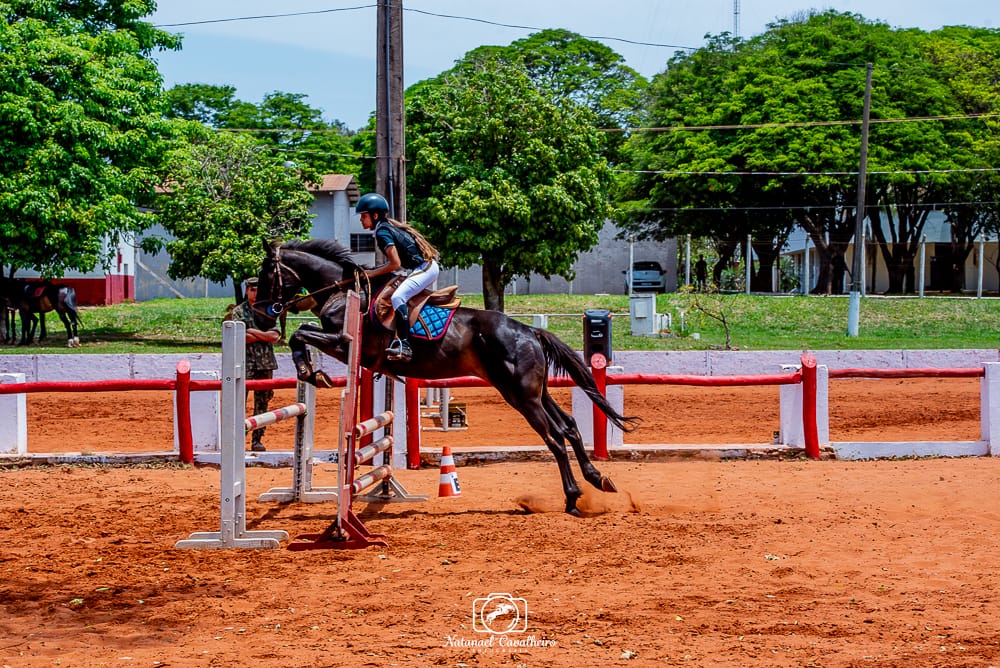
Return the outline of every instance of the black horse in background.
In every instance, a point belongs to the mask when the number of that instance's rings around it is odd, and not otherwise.
[[[574,419],[554,401],[547,390],[548,370],[568,374],[613,424],[629,432],[640,419],[619,415],[601,394],[586,366],[572,349],[548,331],[533,328],[496,311],[458,307],[443,338],[434,341],[410,338],[414,354],[412,361],[388,361],[383,354],[394,334],[366,314],[362,323],[361,363],[366,368],[389,376],[431,379],[476,375],[493,385],[510,405],[522,415],[548,446],[559,466],[568,514],[580,515],[575,503],[582,494],[573,475],[566,446],[569,441],[585,479],[598,489],[609,492],[617,491],[612,481],[598,471],[589,458]],[[347,344],[342,335],[348,289],[360,292],[365,313],[370,312],[370,301],[391,277],[381,276],[369,281],[346,247],[334,240],[318,239],[312,241],[265,244],[266,256],[260,272],[255,318],[262,328],[270,328],[285,310],[296,310],[305,303],[319,317],[321,326],[305,322],[289,339],[298,379],[320,386],[331,386],[328,376],[310,365],[307,344],[343,362],[347,360]]]
[[[44,313],[55,311],[65,327],[67,335],[67,347],[79,347],[78,327],[79,319],[75,289],[66,285],[54,284],[48,281],[38,282],[29,282],[22,279],[6,278],[4,282],[2,292],[8,307],[17,311],[21,321],[21,337],[18,345],[30,345],[34,340],[37,331],[39,341],[45,340],[47,336]],[[13,332],[8,331],[8,337],[14,337]]]
[[[24,281],[19,279],[8,279],[0,274],[0,343],[7,344],[15,344],[18,340],[16,325],[17,304],[23,295]]]

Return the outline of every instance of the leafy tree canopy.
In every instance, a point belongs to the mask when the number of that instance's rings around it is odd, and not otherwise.
[[[651,84],[650,125],[671,128],[664,132],[638,134],[630,141],[635,170],[627,195],[630,202],[629,226],[661,236],[685,232],[725,239],[750,234],[756,239],[778,239],[790,220],[807,230],[821,255],[824,289],[838,291],[846,265],[843,257],[854,231],[861,120],[865,86],[865,63],[874,63],[868,169],[868,215],[888,215],[895,247],[889,272],[909,266],[931,203],[939,201],[955,178],[953,171],[981,164],[985,136],[970,131],[972,124],[961,119],[913,122],[915,118],[962,115],[962,98],[971,101],[966,108],[988,105],[989,98],[976,83],[989,80],[988,67],[956,77],[961,62],[970,63],[972,35],[953,28],[947,45],[921,30],[896,30],[856,15],[831,12],[805,14],[770,25],[766,33],[744,42],[725,36],[713,39],[705,49],[677,56]],[[891,289],[903,286],[891,276]],[[936,50],[936,62],[927,55]]]
[[[609,212],[610,171],[602,152],[604,135],[594,126],[594,116],[588,109],[567,99],[556,105],[549,94],[535,85],[523,67],[498,58],[480,58],[411,88],[407,101],[408,152],[411,167],[408,177],[411,215],[441,252],[446,265],[462,267],[482,264],[484,297],[488,308],[503,309],[503,289],[516,275],[572,276],[572,265],[578,253],[593,246]]]
[[[258,271],[263,257],[260,239],[289,238],[304,235],[308,230],[311,217],[308,210],[313,198],[306,188],[307,183],[316,179],[315,172],[291,168],[263,142],[248,134],[211,131],[197,124],[189,124],[189,141],[180,143],[168,156],[168,187],[157,199],[157,219],[175,238],[164,243],[172,259],[167,273],[174,279],[200,276],[219,283],[233,279],[235,299],[242,300],[240,282]]]
[[[173,117],[196,121],[213,128],[248,132],[259,138],[286,162],[320,173],[357,174],[361,167],[361,156],[352,145],[352,135],[343,123],[336,121],[329,123],[322,118],[322,111],[307,104],[305,95],[280,92],[266,94],[260,105],[236,99],[234,87],[202,84],[180,84],[167,91],[168,113]]]
[[[0,136],[0,264],[33,268],[48,276],[58,276],[68,269],[90,271],[99,263],[108,261],[106,241],[142,228],[146,222],[135,205],[148,200],[158,179],[154,170],[172,132],[161,112],[162,81],[151,55],[158,50],[179,48],[179,38],[139,20],[156,9],[153,0],[88,0],[82,3],[59,0],[0,0],[0,125],[5,129]]]

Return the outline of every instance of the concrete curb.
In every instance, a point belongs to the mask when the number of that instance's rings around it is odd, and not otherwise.
[[[613,461],[650,461],[693,460],[716,461],[752,459],[796,460],[805,459],[803,448],[776,446],[768,444],[722,445],[695,444],[691,445],[643,445],[613,447],[608,454]],[[180,464],[179,456],[175,451],[140,453],[34,453],[27,455],[0,455],[0,470],[33,467],[69,465],[87,465],[123,467],[156,464]],[[500,448],[478,447],[451,447],[457,466],[477,466],[507,462],[554,462],[548,449],[543,446],[518,446]],[[245,465],[279,468],[292,467],[294,451],[271,451],[256,453],[247,451],[245,458]],[[439,466],[440,449],[436,448],[421,448],[421,468],[432,469]],[[217,452],[195,452],[195,465],[219,467],[221,455]],[[328,450],[314,452],[313,464],[337,463],[337,452]],[[833,449],[826,447],[821,449],[821,459],[836,459]]]

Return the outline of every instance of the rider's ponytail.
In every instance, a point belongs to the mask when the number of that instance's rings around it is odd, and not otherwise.
[[[412,226],[404,222],[387,217],[386,220],[395,227],[404,231],[413,238],[425,260],[438,260],[440,255],[438,251],[425,239],[423,235]]]

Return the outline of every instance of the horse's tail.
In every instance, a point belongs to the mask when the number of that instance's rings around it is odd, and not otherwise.
[[[630,432],[641,422],[641,418],[633,416],[629,417],[620,415],[610,404],[600,392],[590,372],[577,355],[568,345],[553,334],[546,330],[534,329],[535,335],[542,347],[548,365],[558,374],[568,375],[585,393],[590,399],[607,417],[614,425],[623,431]]]

